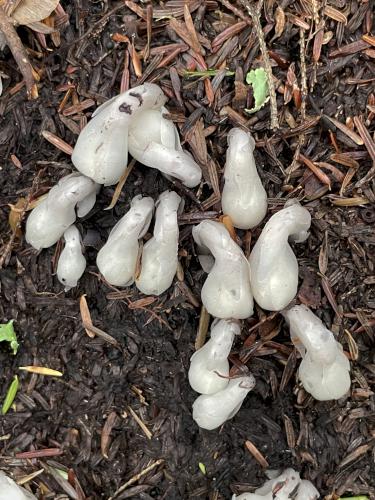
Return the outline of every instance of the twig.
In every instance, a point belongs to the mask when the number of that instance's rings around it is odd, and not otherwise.
[[[28,58],[27,53],[9,17],[4,11],[2,7],[0,7],[0,31],[2,31],[6,39],[8,45],[18,66],[20,71],[22,74],[25,81],[27,93],[29,99],[34,99],[38,98],[38,92],[35,80],[33,76],[33,70]]]
[[[268,82],[270,98],[271,126],[272,129],[278,129],[279,125],[277,109],[277,104],[276,93],[273,78],[272,69],[268,53],[260,20],[260,11],[263,3],[262,0],[256,10],[249,0],[239,0],[240,2],[246,9],[252,19],[253,23],[258,39],[264,63],[264,68],[266,72]]]
[[[156,467],[164,462],[163,458],[158,460],[154,462],[148,466],[139,473],[134,476],[116,491],[113,496],[110,497],[109,500],[113,500],[115,498],[121,493],[129,486],[133,484],[143,477],[143,476],[147,474]]]

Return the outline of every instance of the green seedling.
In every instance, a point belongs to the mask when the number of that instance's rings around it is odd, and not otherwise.
[[[13,355],[16,355],[18,350],[19,344],[18,345],[16,334],[13,325],[14,320],[10,320],[8,323],[4,324],[0,324],[0,342],[5,341],[10,343],[10,346],[13,351]]]
[[[17,375],[16,375],[9,388],[6,395],[4,402],[2,406],[1,412],[4,416],[7,413],[13,403],[14,400],[18,390],[19,384],[19,380]]]
[[[253,114],[259,110],[268,102],[269,98],[269,90],[267,76],[265,70],[262,68],[258,68],[247,73],[246,78],[247,83],[252,86],[254,99],[254,107],[250,109],[245,109],[246,113]]]
[[[198,465],[200,470],[203,475],[206,475],[206,468],[204,464],[204,463],[199,462]]]

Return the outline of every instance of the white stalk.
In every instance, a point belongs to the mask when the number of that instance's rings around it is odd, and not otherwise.
[[[310,393],[315,399],[322,401],[335,400],[344,396],[350,390],[350,363],[344,354],[341,344],[336,341],[332,332],[326,328],[322,322],[310,309],[303,305],[298,305],[282,313],[290,329],[291,339],[303,358],[299,370],[299,377],[306,391]]]
[[[291,500],[292,498],[296,500],[317,500],[320,496],[320,494],[310,481],[305,480],[301,480],[299,473],[293,469],[290,468],[285,470],[282,474],[265,482],[263,486],[259,488],[253,493],[244,493],[238,496],[233,495],[232,500]]]
[[[213,394],[208,395],[204,394],[200,395],[193,403],[193,418],[199,427],[209,430],[215,429],[219,427],[226,421],[234,417],[239,410],[247,394],[255,385],[255,378],[250,374],[249,376],[231,379],[225,388]]]
[[[241,249],[233,240],[224,225],[218,222],[206,220],[193,228],[193,237],[198,247],[199,259],[204,270],[209,273],[207,278],[202,288],[201,295],[202,302],[207,310],[212,316],[224,319],[245,319],[253,314],[253,299],[250,286],[250,269],[249,264]]]
[[[225,388],[229,382],[229,364],[228,357],[231,350],[235,335],[240,333],[240,326],[238,322],[231,320],[217,320],[212,324],[210,340],[205,345],[192,355],[190,362],[190,367],[188,375],[190,386],[197,392],[203,394],[213,394]]]
[[[64,233],[65,246],[59,258],[57,269],[57,275],[58,279],[65,287],[65,292],[76,286],[78,282],[85,270],[86,266],[86,260],[82,253],[81,235],[75,225],[71,225]]]
[[[240,229],[249,229],[258,225],[265,217],[267,210],[267,194],[263,186],[257,171],[254,155],[255,142],[250,133],[246,132],[239,128],[233,128],[228,135],[228,145],[224,175],[224,184],[221,201],[223,213],[230,216],[234,226]]]
[[[164,118],[163,114],[168,111],[163,107],[159,109],[148,109],[140,113],[133,119],[129,128],[129,132],[128,145],[130,154],[139,162],[149,167],[157,169],[168,176],[179,179],[182,183],[188,187],[196,187],[200,182],[202,173],[200,168],[191,155],[184,151],[181,147],[180,141],[177,129],[173,122]]]
[[[136,282],[137,288],[143,293],[147,295],[160,295],[171,286],[177,270],[178,260],[178,244],[179,232],[177,216],[179,208],[181,204],[181,197],[173,191],[165,191],[159,197],[156,210],[154,232],[153,237],[143,246],[141,272]]]
[[[271,217],[265,226],[252,251],[249,259],[251,270],[251,288],[256,302],[264,309],[272,311],[279,311],[286,307],[293,299],[297,293],[298,279],[298,262],[288,242],[288,238],[298,242],[306,241],[311,221],[311,217],[307,209],[303,208],[297,201],[292,204],[286,204],[284,208]]]
[[[159,109],[167,100],[160,87],[151,83],[145,83],[113,98],[98,108],[92,116],[92,118],[79,135],[77,142],[72,155],[72,162],[79,171],[101,184],[110,185],[117,183],[127,166],[128,154],[128,129],[131,122],[140,111],[147,109]],[[148,124],[144,123],[143,133],[148,134]]]
[[[37,500],[35,496],[23,488],[17,485],[17,483],[7,476],[5,474],[3,471],[0,471],[0,500]]]
[[[112,230],[105,245],[102,247],[97,256],[97,264],[100,271],[107,281],[114,286],[126,286],[133,283],[139,249],[139,241],[147,231],[151,221],[154,207],[154,203],[152,198],[138,195],[132,199],[130,210],[122,217]]]
[[[46,248],[55,244],[65,232],[67,228],[74,224],[76,217],[75,207],[80,204],[82,206],[78,216],[85,216],[92,207],[97,191],[97,186],[93,180],[78,173],[73,173],[61,179],[49,192],[47,196],[33,209],[28,218],[26,225],[26,241],[36,249]]]

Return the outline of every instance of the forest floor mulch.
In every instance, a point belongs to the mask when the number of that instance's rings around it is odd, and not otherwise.
[[[153,3],[74,0],[61,3],[62,11],[52,17],[59,27],[59,35],[40,35],[25,27],[18,30],[34,68],[40,75],[38,100],[27,100],[19,71],[7,47],[0,55],[0,71],[8,76],[0,102],[0,204],[1,286],[0,323],[13,319],[21,346],[17,355],[12,357],[5,345],[0,346],[0,394],[3,399],[14,374],[21,380],[14,407],[0,419],[0,468],[19,478],[35,473],[28,483],[33,492],[44,493],[43,498],[109,499],[202,499],[219,500],[260,485],[265,480],[264,465],[272,469],[295,467],[329,499],[336,500],[342,494],[366,494],[375,499],[375,363],[374,340],[375,310],[375,143],[375,50],[373,1],[313,0],[261,2],[259,16],[263,34],[260,38],[244,2],[202,1]],[[258,309],[245,323],[230,358],[235,367],[247,366],[258,381],[235,418],[213,433],[198,429],[191,416],[191,406],[196,396],[187,383],[187,373],[196,338],[201,313],[200,290],[205,277],[197,261],[191,235],[192,226],[199,221],[220,216],[220,195],[228,129],[234,126],[247,127],[255,137],[257,166],[269,197],[268,219],[290,197],[298,198],[312,213],[311,235],[306,243],[294,246],[300,265],[300,288],[296,300],[310,306],[336,334],[352,361],[352,394],[338,401],[316,402],[296,382],[297,356],[281,317]],[[37,253],[27,245],[21,233],[13,234],[8,220],[12,205],[22,207],[22,199],[35,199],[73,170],[68,153],[94,109],[117,93],[146,81],[158,83],[169,98],[167,105],[170,118],[177,124],[184,144],[203,168],[204,184],[196,191],[164,179],[157,171],[135,164],[113,208],[108,211],[116,186],[103,187],[93,210],[78,225],[83,233],[88,267],[77,288],[65,293],[55,276],[59,246]],[[187,200],[180,222],[180,273],[173,286],[160,297],[145,298],[133,287],[119,290],[104,283],[94,262],[111,228],[128,209],[131,198],[139,193],[155,198],[166,188],[173,188]],[[243,111],[253,106],[252,88],[245,84],[246,72],[263,65],[268,53],[277,101],[250,116]],[[19,366],[38,365],[62,371],[61,379],[18,371]],[[97,335],[89,337],[83,326],[79,305],[84,294]],[[265,223],[251,232],[237,232],[247,254]],[[271,110],[280,127],[271,129]],[[267,54],[261,53],[263,39]]]

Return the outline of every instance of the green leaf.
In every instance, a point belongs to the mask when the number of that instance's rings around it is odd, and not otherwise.
[[[14,400],[18,390],[19,384],[19,380],[17,374],[16,376],[15,374],[14,379],[9,388],[4,401],[1,412],[4,416],[7,413],[11,406]]]
[[[254,113],[261,109],[269,100],[269,90],[266,72],[263,68],[258,68],[247,73],[246,78],[247,83],[252,86],[253,90],[254,99],[255,103],[253,109],[245,109],[246,112],[250,114]]]
[[[10,320],[7,324],[0,324],[0,342],[2,341],[6,341],[10,343],[10,346],[13,351],[13,354],[16,355],[19,346],[16,335],[13,325],[14,320]]]
[[[198,464],[199,468],[203,475],[206,475],[206,468],[204,464],[200,462]]]

